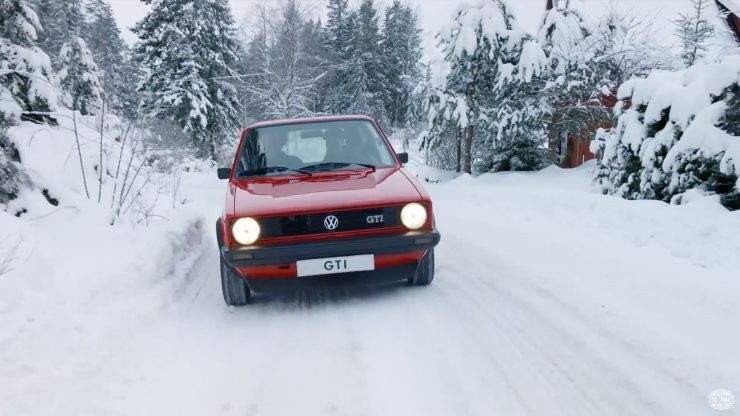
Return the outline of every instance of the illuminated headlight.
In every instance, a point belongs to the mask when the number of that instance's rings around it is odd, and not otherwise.
[[[411,230],[418,230],[426,224],[428,216],[426,208],[422,205],[418,203],[410,203],[403,207],[401,214],[401,221],[405,227]]]
[[[252,245],[259,239],[261,231],[260,224],[254,219],[248,217],[239,219],[232,225],[232,234],[234,238],[239,244],[246,245]]]

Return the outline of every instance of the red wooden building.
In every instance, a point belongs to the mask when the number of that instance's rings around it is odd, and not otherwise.
[[[558,166],[565,168],[575,168],[596,157],[590,150],[590,140],[598,128],[609,129],[613,126],[609,123],[591,126],[580,131],[580,134],[569,133],[558,128],[557,123],[553,123],[550,135],[549,147],[552,155]],[[615,93],[611,95],[601,95],[599,104],[592,105],[600,105],[605,108],[613,108],[618,101]]]
[[[715,0],[720,11],[727,15],[726,17],[728,25],[735,35],[737,40],[740,42],[740,4],[735,0]]]

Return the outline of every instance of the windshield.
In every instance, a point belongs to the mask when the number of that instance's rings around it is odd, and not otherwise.
[[[391,150],[372,122],[366,120],[348,120],[344,121],[315,122],[264,127],[250,130],[245,138],[237,163],[237,176],[242,177],[293,174],[310,174],[314,172],[345,169],[386,167],[395,166],[396,161]]]

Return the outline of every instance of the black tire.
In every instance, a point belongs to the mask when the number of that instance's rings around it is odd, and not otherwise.
[[[421,260],[418,265],[415,275],[409,279],[409,283],[415,286],[427,286],[431,284],[434,278],[434,270],[435,266],[434,251],[432,248]]]
[[[221,257],[220,262],[221,279],[223,295],[225,303],[230,306],[243,306],[248,304],[251,296],[251,292],[246,282],[240,277],[236,275]]]

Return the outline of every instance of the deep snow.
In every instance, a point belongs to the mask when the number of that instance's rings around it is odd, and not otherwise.
[[[184,177],[183,196],[198,201],[198,213],[206,225],[198,229],[191,223],[169,222],[175,249],[166,250],[146,236],[163,236],[162,227],[100,241],[85,233],[65,234],[75,223],[41,222],[31,228],[51,227],[49,243],[39,248],[47,258],[24,275],[10,274],[0,277],[0,294],[5,295],[0,320],[0,415],[293,415],[297,414],[438,415],[713,415],[706,396],[720,387],[740,393],[740,337],[737,330],[740,257],[740,214],[727,212],[709,197],[678,207],[655,202],[620,200],[591,191],[588,167],[570,171],[551,168],[535,174],[500,174],[458,178],[428,185],[443,238],[437,252],[437,276],[429,288],[392,287],[334,293],[304,293],[285,298],[261,299],[240,310],[223,306],[218,275],[218,258],[210,224],[220,213],[225,184],[197,173]],[[62,243],[86,249],[77,256],[62,259],[47,255]],[[412,168],[425,178],[450,177],[412,163]],[[722,414],[738,414],[738,407]]]

